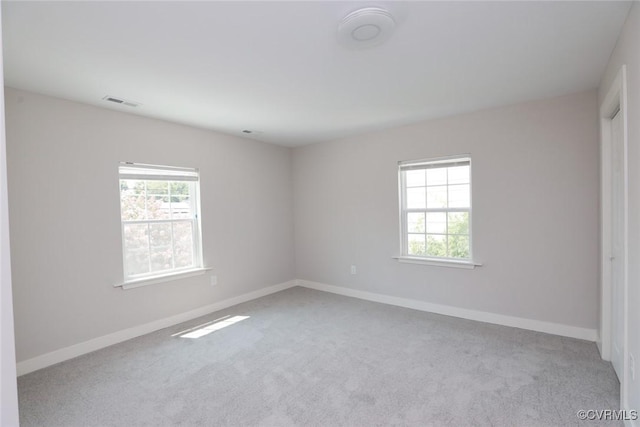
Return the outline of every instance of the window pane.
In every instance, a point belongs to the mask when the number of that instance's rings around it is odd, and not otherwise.
[[[121,208],[121,216],[122,220],[134,220],[143,219],[145,215],[145,203],[144,182],[135,180],[120,180]]]
[[[148,224],[124,224],[124,233],[125,249],[142,249],[140,248],[148,249]]]
[[[189,196],[190,192],[190,187],[193,185],[188,182],[173,181],[169,183],[170,185],[171,201],[176,202],[180,201],[179,196]]]
[[[425,213],[407,213],[407,231],[410,233],[424,233],[425,229]]]
[[[154,272],[163,271],[172,269],[172,250],[170,246],[168,247],[151,248],[150,254],[151,266],[151,271]]]
[[[150,243],[151,247],[162,247],[171,246],[172,242],[171,229],[171,223],[149,223],[150,233]]]
[[[168,181],[146,181],[147,191],[147,195],[160,195],[165,197],[164,201],[168,201]]]
[[[470,182],[469,171],[470,173],[470,166],[466,165],[467,166],[459,166],[446,168],[448,169],[448,184],[466,184]]]
[[[447,208],[447,186],[436,186],[434,187],[427,187],[427,208],[431,209],[438,208]]]
[[[427,225],[426,229],[427,233],[446,234],[447,225],[446,220],[446,213],[442,212],[438,212],[434,213],[427,213]]]
[[[424,209],[425,207],[426,196],[425,193],[425,187],[417,187],[415,188],[409,188],[406,190],[407,198],[407,208],[412,209]]]
[[[421,255],[421,256],[425,255],[425,238],[424,234],[408,234],[408,254],[411,255]]]
[[[449,207],[453,208],[457,207],[461,207],[466,208],[470,207],[470,188],[468,184],[464,184],[460,185],[451,185],[448,187],[449,191]]]
[[[443,167],[439,168],[427,169],[427,186],[432,186],[447,185],[447,168]]]
[[[146,201],[147,205],[147,219],[169,219],[170,212],[169,211],[169,203],[164,201],[164,199],[169,196],[154,195],[148,196]]]
[[[168,204],[169,200],[168,191],[169,189],[167,181],[144,181],[146,188],[146,192],[147,214],[146,219],[169,219],[169,206]]]
[[[194,264],[193,241],[193,224],[189,221],[190,222],[184,221],[173,223],[175,255],[175,268],[182,268],[191,266]]]
[[[414,187],[425,186],[425,170],[409,170],[405,172],[405,179],[407,187]]]
[[[454,258],[469,258],[469,237],[460,235],[450,235],[449,238],[449,257]]]
[[[469,235],[469,216],[468,212],[448,212],[448,234],[456,234]]]
[[[140,250],[128,250],[125,257],[126,261],[126,276],[132,276],[147,273],[149,272],[149,253],[147,248]]]
[[[188,195],[184,196],[175,196],[171,195],[171,215],[172,219],[190,219],[194,217],[191,207],[191,203],[190,199]]]
[[[446,236],[442,235],[438,235],[428,234],[427,239],[426,251],[428,256],[441,257],[446,257],[447,252],[446,247]]]
[[[162,223],[158,224],[149,224],[150,234],[150,248],[151,270],[156,271],[167,270],[173,268],[172,262],[173,256],[173,252],[171,230],[171,223]]]
[[[124,224],[124,231],[125,268],[127,276],[141,274],[149,272],[149,260],[148,237],[148,228],[147,224]]]

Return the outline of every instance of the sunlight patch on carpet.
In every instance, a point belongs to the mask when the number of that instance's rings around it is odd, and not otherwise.
[[[181,338],[185,338],[196,339],[207,335],[211,333],[249,318],[250,316],[226,316],[215,320],[178,333],[171,336],[178,336]]]

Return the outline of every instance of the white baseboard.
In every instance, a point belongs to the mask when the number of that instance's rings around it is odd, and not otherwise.
[[[89,353],[121,342],[190,320],[239,304],[296,286],[297,280],[291,281],[267,287],[221,301],[183,313],[106,335],[35,357],[17,363],[17,375],[19,376]]]
[[[530,330],[591,341],[596,341],[598,336],[596,330],[541,321],[466,309],[363,291],[304,280],[294,280],[271,286],[183,313],[113,333],[51,352],[17,363],[17,376],[23,375],[124,341],[190,320],[245,302],[296,286],[304,287],[361,299],[376,302],[477,321]]]
[[[529,330],[595,342],[598,336],[597,330],[517,317],[460,308],[451,306],[435,304],[422,301],[391,296],[336,286],[305,280],[297,280],[299,286],[361,299],[423,311],[471,320]]]
[[[610,358],[608,358],[606,353],[602,345],[602,342],[600,334],[599,333],[597,334],[596,345],[598,350],[601,358],[605,361],[610,361]]]

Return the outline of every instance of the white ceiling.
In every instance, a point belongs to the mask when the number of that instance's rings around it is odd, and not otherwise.
[[[118,110],[183,123],[288,146],[302,145],[453,114],[596,88],[627,14],[631,3],[610,1],[572,2],[382,2],[378,1],[200,2],[54,2],[2,1],[5,83],[10,86]],[[394,35],[381,46],[358,50],[348,49],[337,42],[336,32],[339,21],[348,13],[364,6],[382,6],[392,13],[397,24]],[[135,108],[103,102],[105,94],[141,103]],[[256,131],[249,136],[241,132],[245,129]]]

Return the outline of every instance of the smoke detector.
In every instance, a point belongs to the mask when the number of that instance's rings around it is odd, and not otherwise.
[[[344,45],[351,48],[362,48],[375,46],[381,44],[389,39],[395,27],[395,22],[392,16],[387,10],[375,7],[368,7],[352,12],[342,19],[338,26],[338,39]]]

